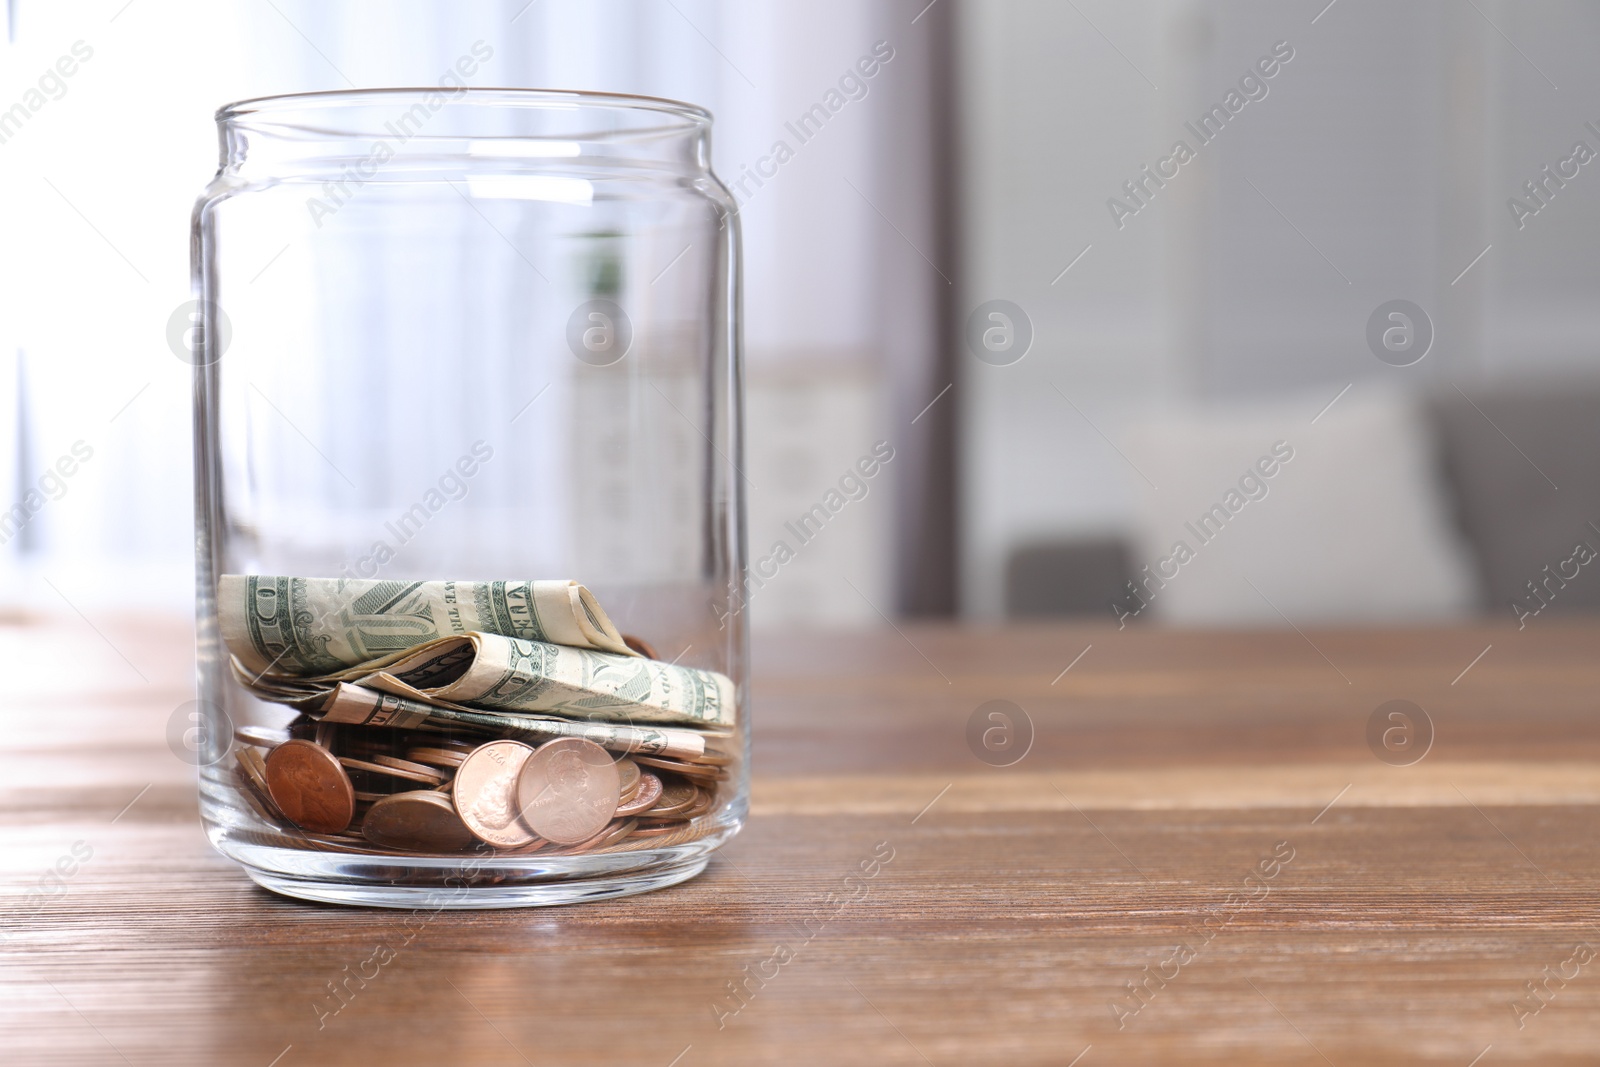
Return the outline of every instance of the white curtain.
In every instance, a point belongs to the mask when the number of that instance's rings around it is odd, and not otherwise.
[[[912,21],[921,5],[843,0],[744,3],[728,0],[504,0],[488,3],[406,0],[378,5],[307,0],[109,0],[72,4],[9,0],[10,39],[0,56],[0,508],[20,503],[26,522],[0,523],[0,605],[93,612],[155,601],[181,610],[192,594],[190,371],[168,348],[169,316],[189,296],[188,217],[194,197],[216,168],[215,108],[230,100],[283,92],[432,83],[478,40],[494,50],[473,83],[632,92],[694,100],[715,112],[714,166],[745,203],[747,346],[754,381],[860,382],[853,423],[831,434],[827,403],[799,440],[816,444],[799,479],[775,472],[752,497],[752,548],[792,501],[814,501],[837,475],[831,449],[852,460],[932,397],[932,308],[946,282],[919,256],[929,243],[928,167],[905,153],[905,129],[925,127],[924,106],[926,26]],[[864,600],[892,610],[891,501],[880,500],[838,539]],[[857,76],[824,130],[802,144],[786,126],[829,95],[875,48],[895,53],[870,81]],[[790,615],[824,619],[851,594],[802,577],[790,582]],[[794,150],[780,165],[769,158],[780,139]],[[875,617],[859,602],[845,616]],[[886,366],[894,382],[878,390]]]

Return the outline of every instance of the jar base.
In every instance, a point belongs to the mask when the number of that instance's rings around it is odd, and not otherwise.
[[[462,887],[442,890],[437,886],[363,883],[328,880],[244,866],[250,878],[265,889],[289,897],[323,903],[414,910],[474,910],[565,905],[635,895],[681,883],[700,873],[709,864],[709,854],[701,854],[679,863],[604,876],[570,880]]]
[[[634,895],[684,882],[704,870],[715,850],[739,833],[745,808],[730,806],[709,820],[695,839],[669,844],[639,842],[641,847],[577,853],[509,852],[478,845],[472,852],[447,854],[401,853],[340,846],[330,840],[282,829],[246,816],[241,806],[216,802],[230,795],[220,784],[201,781],[202,814],[212,846],[239,865],[257,885],[284,896],[325,903],[429,911],[554,906]]]

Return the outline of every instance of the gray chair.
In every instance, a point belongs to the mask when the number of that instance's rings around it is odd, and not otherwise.
[[[1113,618],[1111,603],[1126,596],[1126,584],[1132,577],[1129,547],[1123,540],[1112,538],[1092,538],[1025,545],[1013,550],[1006,561],[1006,610],[1008,617],[1069,616],[1095,616]]]
[[[1476,554],[1489,614],[1514,614],[1513,602],[1541,609],[1540,614],[1600,610],[1600,559],[1583,566],[1568,562],[1581,541],[1600,554],[1600,390],[1591,387],[1544,391],[1463,393],[1452,390],[1429,404],[1444,475],[1455,500],[1461,529]],[[1533,599],[1529,582],[1541,587],[1545,601]]]

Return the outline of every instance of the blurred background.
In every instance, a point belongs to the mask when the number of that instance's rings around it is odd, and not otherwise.
[[[1600,544],[1600,67],[1600,7],[1571,0],[1209,2],[1077,0],[432,0],[363,5],[296,0],[0,0],[0,508],[0,612],[84,616],[155,603],[183,612],[193,601],[190,367],[168,348],[168,319],[189,294],[189,207],[216,167],[215,108],[241,97],[351,87],[430,85],[477,41],[493,50],[472,84],[602,90],[683,98],[715,112],[714,166],[741,206],[745,239],[750,547],[756,557],[881,440],[896,450],[883,475],[751,602],[755,626],[872,626],[883,616],[1088,617],[1119,625],[1384,625],[1485,615],[1525,625],[1535,616],[1600,608],[1600,579],[1586,574]]]

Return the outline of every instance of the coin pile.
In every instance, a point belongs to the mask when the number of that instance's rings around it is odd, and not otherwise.
[[[572,854],[623,850],[682,843],[706,834],[729,757],[708,751],[696,762],[636,753],[617,757],[591,740],[567,737],[534,744],[449,730],[356,726],[322,722],[303,716],[281,731],[248,726],[237,732],[238,786],[260,816],[272,823],[291,822],[314,844],[371,852],[454,853],[484,849]]]

